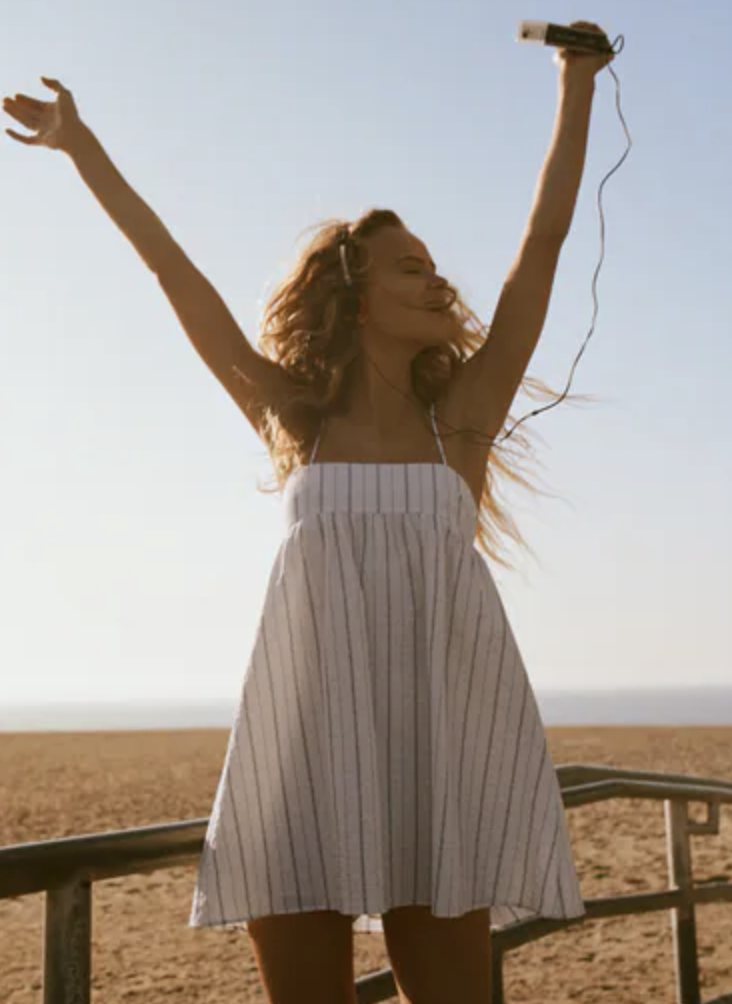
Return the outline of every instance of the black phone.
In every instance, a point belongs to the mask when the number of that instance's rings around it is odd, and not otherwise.
[[[537,42],[547,45],[572,49],[585,52],[602,53],[610,53],[614,52],[606,35],[593,31],[568,27],[547,22],[523,21],[519,23],[517,42]]]

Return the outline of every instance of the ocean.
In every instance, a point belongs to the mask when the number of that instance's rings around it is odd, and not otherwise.
[[[562,690],[544,691],[536,689],[537,699],[545,726],[732,726],[732,687],[692,687],[672,689],[624,689],[581,691]],[[230,729],[234,721],[239,695],[235,698],[181,703],[156,703],[140,700],[116,703],[70,702],[11,704],[0,705],[0,732],[66,732],[201,729]]]

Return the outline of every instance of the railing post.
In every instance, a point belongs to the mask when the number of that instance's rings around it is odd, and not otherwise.
[[[677,1004],[701,1004],[699,972],[697,950],[695,908],[692,896],[692,869],[690,843],[688,827],[688,802],[671,798],[664,801],[666,829],[668,867],[670,884],[681,891],[683,900],[681,905],[671,910],[671,915],[677,988]]]
[[[91,883],[82,881],[47,890],[45,915],[43,1004],[90,1004],[91,960]]]
[[[505,1004],[503,977],[503,952],[493,937],[491,949],[491,963],[492,987],[491,1004]]]

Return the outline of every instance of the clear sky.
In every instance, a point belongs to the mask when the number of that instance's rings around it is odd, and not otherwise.
[[[219,290],[253,344],[267,295],[294,262],[306,226],[335,215],[350,219],[372,206],[395,208],[483,320],[489,322],[525,225],[554,124],[557,89],[553,50],[515,42],[519,20],[594,21],[626,43],[614,66],[634,147],[603,190],[607,255],[598,279],[598,323],[575,373],[572,390],[598,396],[599,404],[555,407],[527,423],[537,431],[535,476],[556,500],[505,487],[505,497],[539,560],[511,546],[516,573],[491,565],[532,680],[537,689],[722,684],[732,679],[732,144],[730,140],[732,4],[712,0],[700,14],[688,3],[444,0],[325,0],[66,2],[3,4],[0,93],[54,98],[38,78],[55,76],[73,91],[81,114],[123,173]],[[273,474],[264,446],[189,342],[154,277],[94,199],[65,154],[17,144],[0,133],[0,700],[190,700],[237,696],[283,526],[280,499],[257,491]],[[600,255],[599,184],[626,150],[613,77],[605,70],[598,79],[585,175],[570,235],[564,247],[546,326],[529,371],[561,392],[593,318],[592,280]],[[539,405],[520,394],[511,411],[518,418]],[[3,127],[22,129],[3,113]]]

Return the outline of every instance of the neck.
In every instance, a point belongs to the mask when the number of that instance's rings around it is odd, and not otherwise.
[[[414,357],[414,346],[390,344],[387,350],[377,342],[369,345],[352,364],[353,370],[350,378],[348,420],[352,425],[367,428],[377,439],[390,440],[399,435],[414,422],[415,412],[424,413],[424,405],[413,392],[411,382],[411,364]]]

